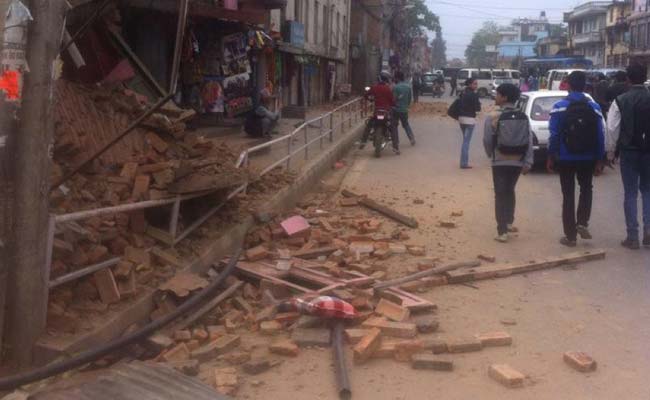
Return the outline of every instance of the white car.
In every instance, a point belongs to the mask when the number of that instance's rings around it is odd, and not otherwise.
[[[545,161],[547,153],[550,134],[549,123],[552,108],[555,104],[568,96],[568,92],[564,91],[535,91],[522,93],[517,106],[528,116],[533,136],[533,143],[536,163]],[[588,98],[592,100],[591,96],[587,95]]]

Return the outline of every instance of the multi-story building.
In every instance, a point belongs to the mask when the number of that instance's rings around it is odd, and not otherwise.
[[[514,60],[522,60],[536,55],[535,50],[538,40],[549,36],[550,29],[550,25],[545,13],[541,11],[539,19],[520,18],[513,21],[510,26],[504,28],[499,32],[500,38],[500,42],[497,48],[498,53],[497,62],[497,66],[502,67],[511,67]]]
[[[536,45],[536,50],[537,56],[542,57],[550,57],[559,55],[567,51],[567,36],[550,36],[539,40]]]
[[[627,19],[631,15],[633,7],[632,0],[612,2],[609,7],[607,13],[606,28],[605,65],[609,68],[621,68],[628,65],[629,55],[629,23]]]
[[[351,0],[288,0],[286,6],[281,10],[271,11],[271,30],[282,30],[282,39],[279,43],[279,64],[281,72],[282,104],[298,114],[304,114],[304,107],[324,102],[332,99],[340,85],[348,83],[349,33]]]
[[[383,5],[379,2],[368,0],[352,0],[351,18],[354,22],[350,27],[350,74],[353,91],[361,93],[365,87],[375,82],[382,67],[382,52],[384,48],[384,40],[386,35],[383,17]]]
[[[650,41],[649,37],[650,27],[650,1],[646,0],[633,0],[633,8],[630,17],[628,18],[630,39],[629,52],[630,63],[639,63],[647,65],[650,64]]]
[[[581,5],[575,8],[570,12],[564,14],[564,20],[568,25],[568,44],[569,50],[573,55],[582,56],[592,61],[595,67],[601,67],[605,65],[605,35],[606,21],[608,9],[611,3],[610,1],[593,1]]]

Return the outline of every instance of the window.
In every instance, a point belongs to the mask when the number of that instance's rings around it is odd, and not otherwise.
[[[534,101],[532,106],[530,118],[534,121],[540,121],[545,122],[550,120],[550,113],[553,108],[555,104],[563,99],[563,97],[543,97]]]
[[[477,79],[482,80],[492,80],[492,72],[488,70],[481,70],[478,72],[478,76]]]
[[[469,77],[469,71],[467,70],[460,70],[457,77],[459,81],[468,79]]]
[[[519,71],[513,71],[512,74],[512,78],[515,79],[519,80],[521,75]]]

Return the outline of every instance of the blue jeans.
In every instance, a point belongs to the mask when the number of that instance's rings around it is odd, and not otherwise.
[[[628,239],[639,240],[639,225],[637,217],[638,213],[638,193],[641,191],[643,215],[643,220],[645,232],[650,234],[650,154],[645,154],[639,151],[622,150],[620,154],[620,166],[624,189],[624,209],[627,228],[627,233]]]
[[[470,145],[475,125],[470,125],[460,124],[463,137],[463,142],[461,152],[460,167],[467,167],[469,162],[469,153]]]
[[[399,141],[398,128],[400,121],[410,141],[412,142],[415,140],[412,128],[411,128],[408,117],[408,112],[403,112],[393,111],[392,127],[391,134],[391,139],[393,143],[393,147],[396,149],[399,149]]]

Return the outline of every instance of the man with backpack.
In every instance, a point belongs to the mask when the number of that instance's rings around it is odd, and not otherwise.
[[[521,174],[527,174],[531,169],[533,162],[533,141],[527,115],[515,107],[520,95],[520,90],[513,84],[503,83],[496,90],[495,104],[501,109],[488,115],[485,121],[483,142],[486,153],[492,160],[492,167],[495,196],[495,210],[497,225],[497,236],[495,240],[502,243],[509,242],[508,233],[518,231],[513,225],[514,221],[516,200],[515,189],[518,180]]]
[[[568,76],[569,96],[554,105],[549,123],[550,133],[547,166],[548,172],[559,171],[563,197],[563,224],[565,236],[560,240],[561,244],[570,247],[576,247],[578,233],[582,239],[591,239],[592,235],[589,231],[588,226],[591,214],[593,194],[592,183],[594,174],[599,175],[603,171],[605,152],[604,123],[601,110],[598,104],[591,100],[584,94],[587,78],[585,72],[575,71]],[[576,220],[575,197],[575,185],[576,177],[580,188],[580,193]]]
[[[644,229],[643,234],[643,246],[650,246],[650,93],[643,84],[647,78],[647,66],[636,65],[628,67],[628,79],[631,85],[628,92],[617,97],[611,106],[607,126],[608,136],[607,145],[610,161],[620,157],[620,167],[624,190],[624,208],[627,230],[627,237],[621,244],[626,248],[635,250],[640,248],[637,204],[639,191],[641,191]]]

